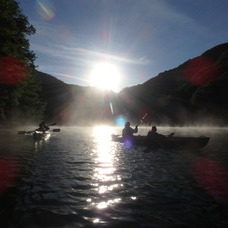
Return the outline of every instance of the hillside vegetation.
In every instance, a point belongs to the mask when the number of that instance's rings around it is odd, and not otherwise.
[[[156,123],[177,125],[188,124],[227,124],[228,106],[227,96],[228,92],[228,42],[214,47],[195,58],[187,61],[176,68],[168,71],[166,71],[140,85],[125,89],[118,95],[123,98],[130,98],[131,102],[127,102],[126,99],[122,102],[121,106],[125,106],[128,112],[139,113],[140,110],[145,110],[150,113],[151,121]]]

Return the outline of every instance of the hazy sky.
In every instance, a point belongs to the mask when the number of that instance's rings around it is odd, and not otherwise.
[[[142,83],[162,72],[177,67],[185,61],[200,55],[207,50],[219,44],[228,42],[228,0],[17,0],[23,12],[27,16],[29,21],[36,29],[36,34],[30,37],[31,50],[35,51],[37,58],[36,63],[39,71],[50,74],[67,83],[85,86],[90,85],[88,76],[97,63],[108,62],[115,65],[121,76],[120,88],[126,87]]]

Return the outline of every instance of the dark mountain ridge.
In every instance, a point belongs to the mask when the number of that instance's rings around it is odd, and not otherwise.
[[[148,113],[146,122],[158,124],[184,125],[189,124],[207,124],[209,123],[223,125],[228,123],[226,116],[228,115],[228,103],[227,99],[228,91],[228,42],[209,49],[200,56],[189,60],[180,65],[176,68],[163,72],[143,83],[135,86],[124,89],[117,94],[110,92],[106,92],[90,87],[85,87],[67,84],[49,75],[39,72],[37,72],[42,82],[42,99],[47,103],[46,116],[49,119],[56,119],[64,123],[78,124],[83,123],[106,122],[111,123],[120,115],[124,116],[132,122],[136,122],[142,117],[144,113]]]
[[[213,123],[218,124],[228,123],[226,119],[228,107],[227,102],[228,71],[227,67],[228,63],[228,42],[217,46],[205,52],[201,56],[188,60],[176,68],[164,72],[140,85],[125,89],[121,91],[120,96],[129,96],[136,102],[131,107],[132,111],[136,113],[139,112],[139,109],[144,109],[151,113],[151,121],[156,123],[180,125],[185,124],[198,124],[202,123],[206,124],[209,120]]]

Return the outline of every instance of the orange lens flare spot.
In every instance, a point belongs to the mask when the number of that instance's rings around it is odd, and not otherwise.
[[[201,57],[203,56],[196,58],[188,62],[184,69],[183,73],[187,80],[188,81],[194,85],[201,85],[205,84],[214,79],[218,76],[218,70],[219,72],[217,65],[211,60],[205,57]]]
[[[131,97],[127,95],[125,97],[124,95],[124,100],[125,102],[130,104],[134,102],[133,101]]]
[[[204,158],[202,157],[197,160],[194,167],[194,172],[197,183],[203,188],[211,195],[221,200],[228,200],[228,170],[218,162],[210,158]]]
[[[26,77],[28,72],[27,69],[26,64],[20,60],[14,57],[3,57],[1,58],[0,59],[0,82],[1,84],[12,85],[18,84],[22,82]]]
[[[14,184],[16,176],[17,176],[17,170],[15,162],[12,159],[8,158],[0,158],[0,194],[2,194],[10,187]]]

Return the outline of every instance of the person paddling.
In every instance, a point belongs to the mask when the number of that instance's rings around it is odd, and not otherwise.
[[[50,129],[47,125],[46,127],[46,123],[44,121],[39,124],[39,128],[35,130],[38,131],[43,131],[41,132],[46,133],[44,132]]]
[[[151,130],[148,132],[147,137],[155,138],[156,137],[164,138],[165,137],[171,137],[176,133],[171,133],[167,136],[157,133],[157,127],[156,126],[152,126]]]
[[[157,133],[157,127],[156,126],[152,126],[151,130],[149,131],[147,135],[149,137],[153,137],[151,138],[156,137],[166,137],[164,135]]]
[[[39,128],[36,129],[36,131],[40,131],[44,133],[45,133],[45,129],[41,123],[39,124]]]
[[[130,126],[130,122],[127,121],[125,124],[125,126],[123,130],[122,131],[122,136],[123,138],[128,137],[132,137],[134,133],[137,133],[138,131],[138,125],[136,125],[134,129],[131,127]]]
[[[41,123],[43,127],[45,130],[46,131],[50,129],[46,124],[44,121]]]

